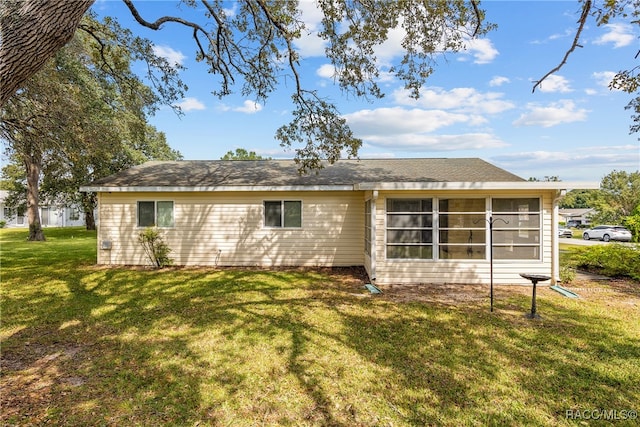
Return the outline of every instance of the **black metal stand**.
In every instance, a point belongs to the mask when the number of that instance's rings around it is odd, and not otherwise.
[[[534,274],[526,274],[523,273],[519,275],[526,279],[531,281],[533,286],[531,313],[524,315],[530,319],[539,318],[541,317],[537,314],[536,295],[536,286],[538,282],[543,281],[549,280],[550,276]]]
[[[490,240],[489,244],[490,254],[490,312],[494,312],[494,294],[493,271],[493,227],[494,223],[498,221],[502,221],[503,223],[508,224],[509,222],[501,218],[496,218],[495,221],[491,215],[488,220],[485,219],[486,222],[488,222],[490,231]],[[474,224],[478,222],[479,221],[474,221]]]

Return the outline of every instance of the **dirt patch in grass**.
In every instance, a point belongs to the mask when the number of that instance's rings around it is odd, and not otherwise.
[[[86,379],[78,376],[69,376],[64,373],[70,371],[64,367],[83,359],[81,346],[60,344],[50,345],[31,344],[27,343],[20,352],[4,351],[1,358],[2,374],[2,390],[0,400],[3,411],[2,419],[11,421],[20,424],[38,424],[44,421],[47,414],[42,410],[65,394],[65,389],[81,386],[86,383]]]
[[[380,297],[396,302],[422,302],[449,305],[471,304],[476,305],[490,301],[490,285],[460,284],[433,284],[405,285],[383,285],[377,286],[384,292]],[[607,304],[623,306],[633,305],[640,306],[640,283],[630,280],[609,278],[593,280],[587,277],[562,286],[567,289],[579,295],[580,298],[592,300],[608,299]],[[532,296],[532,287],[519,285],[494,285],[494,301],[501,300],[515,296]],[[547,284],[539,285],[537,289],[538,296],[552,295],[559,296]]]
[[[299,271],[314,272],[320,273],[331,278],[330,286],[347,290],[353,294],[365,297],[377,297],[394,302],[407,303],[415,302],[448,305],[469,305],[476,306],[489,303],[490,297],[490,284],[461,284],[441,283],[376,285],[383,293],[379,295],[372,294],[363,286],[371,282],[363,267],[348,267],[346,268],[300,268]],[[630,279],[610,278],[604,276],[582,273],[571,284],[562,284],[561,286],[579,295],[580,298],[591,300],[607,299],[607,305],[617,305],[621,307],[632,305],[640,306],[640,283]],[[503,300],[516,296],[532,297],[532,285],[494,285],[494,301]],[[539,283],[537,289],[538,296],[549,296],[565,298],[551,289],[549,283]]]
[[[444,304],[473,303],[477,303],[489,297],[489,286],[478,285],[446,284],[430,284],[404,285],[383,285],[377,286],[383,291],[383,297],[395,302],[428,302]]]

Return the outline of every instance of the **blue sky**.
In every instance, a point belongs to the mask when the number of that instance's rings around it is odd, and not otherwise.
[[[322,54],[322,44],[311,34],[296,45],[302,56],[302,74],[306,86],[333,100],[354,131],[364,142],[359,154],[361,158],[446,157],[479,157],[525,178],[557,176],[564,181],[598,181],[613,170],[635,171],[640,169],[639,134],[630,135],[631,114],[624,108],[632,97],[628,94],[609,90],[607,85],[616,71],[639,65],[635,56],[640,48],[638,27],[615,21],[598,28],[593,21],[586,27],[580,42],[583,48],[575,51],[564,68],[544,82],[541,88],[532,93],[533,83],[558,64],[573,40],[580,7],[578,1],[486,1],[482,3],[489,20],[499,27],[480,40],[470,42],[466,51],[441,57],[419,100],[409,98],[398,80],[388,77],[380,82],[387,96],[372,103],[343,94],[333,85],[331,68]],[[189,159],[218,159],[228,151],[242,148],[275,158],[292,158],[294,153],[284,151],[274,137],[276,129],[289,121],[291,87],[285,84],[262,105],[236,94],[220,100],[210,93],[217,87],[217,78],[207,73],[205,64],[195,62],[196,47],[187,28],[168,24],[160,31],[147,30],[136,24],[122,1],[102,0],[93,5],[97,14],[115,16],[122,25],[153,41],[160,53],[188,68],[181,76],[190,89],[180,104],[185,114],[180,118],[168,108],[162,109],[149,121],[166,134],[169,144]],[[165,14],[194,13],[185,6],[178,7],[175,1],[137,1],[142,17],[151,21]],[[310,28],[319,20],[313,1],[301,0]],[[392,62],[398,52],[393,39],[378,52],[381,60]]]

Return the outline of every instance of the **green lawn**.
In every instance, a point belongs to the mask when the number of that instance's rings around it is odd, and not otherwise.
[[[522,315],[531,307],[528,290],[500,287],[496,292],[495,313],[489,313],[487,298],[463,298],[456,302],[407,301],[391,291],[372,297],[351,272],[176,269],[158,270],[95,267],[95,234],[78,229],[46,229],[47,242],[25,242],[26,230],[0,230],[2,301],[1,311],[2,367],[0,385],[1,425],[231,425],[238,426],[271,425],[403,426],[408,425],[577,425],[579,421],[567,419],[567,412],[623,418],[640,408],[640,286],[625,281],[576,284],[581,300],[568,299],[548,289],[539,290],[538,307],[543,319],[529,320]],[[637,425],[637,420],[617,420],[614,425]],[[607,425],[603,419],[587,425]]]

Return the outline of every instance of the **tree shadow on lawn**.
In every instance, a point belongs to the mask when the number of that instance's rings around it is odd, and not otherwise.
[[[184,387],[178,401],[183,405],[198,405],[198,378],[175,366],[158,363],[157,353],[167,348],[177,351],[186,347],[186,340],[176,338],[160,342],[117,339],[129,329],[143,325],[152,297],[148,284],[154,276],[151,271],[141,282],[132,282],[127,271],[81,268],[70,270],[66,277],[67,292],[47,290],[48,284],[43,284],[42,289],[13,299],[5,313],[5,317],[22,324],[17,332],[4,340],[2,357],[3,367],[2,384],[3,422],[22,424],[51,422],[55,424],[145,422],[145,414],[153,413],[156,420],[161,421],[167,408],[158,404],[172,394],[167,382],[176,377]],[[103,408],[119,408],[118,413],[108,414]]]
[[[362,292],[360,279],[325,275],[306,272],[214,271],[203,270],[141,271],[84,268],[67,278],[68,298],[44,294],[35,307],[21,307],[23,328],[8,338],[3,345],[3,422],[20,424],[29,422],[131,424],[251,424],[370,425],[378,423],[411,424],[519,423],[560,424],[567,409],[628,408],[638,400],[637,374],[603,369],[608,363],[626,366],[640,359],[640,343],[621,332],[616,319],[593,318],[578,306],[543,294],[544,320],[526,320],[514,307],[527,307],[529,301],[523,293],[503,298],[492,315],[482,301],[463,302],[457,305],[395,302],[386,297],[353,296]]]
[[[640,340],[632,333],[624,333],[627,329],[620,319],[587,314],[578,304],[568,306],[559,297],[549,294],[542,297],[545,313],[543,319],[530,320],[523,316],[531,300],[518,289],[512,297],[505,292],[503,301],[497,302],[497,312],[492,316],[485,307],[436,303],[437,308],[414,303],[415,314],[349,316],[346,320],[354,333],[344,340],[376,364],[388,366],[395,376],[391,381],[397,381],[410,393],[380,396],[402,410],[404,420],[412,424],[454,424],[470,420],[492,424],[555,424],[564,420],[567,410],[596,408],[635,409],[640,397],[638,363],[640,359]],[[412,404],[409,395],[422,395],[426,397]]]
[[[248,374],[233,374],[233,363],[247,355],[242,346],[243,338],[230,337],[227,328],[237,328],[240,336],[245,323],[259,322],[260,318],[243,318],[241,308],[257,301],[278,301],[277,305],[288,305],[281,295],[297,291],[296,287],[309,273],[294,274],[247,271],[132,271],[125,269],[80,268],[65,275],[67,292],[35,288],[3,302],[5,318],[16,325],[3,344],[2,404],[2,421],[12,423],[34,423],[50,421],[61,424],[69,422],[87,423],[97,419],[109,423],[183,423],[201,419],[215,423],[217,409],[201,404],[211,399],[202,395],[203,376],[220,380],[219,388],[231,390],[229,397],[242,388]],[[205,359],[197,347],[211,345],[210,352],[217,352],[215,340],[232,341],[229,349],[219,353],[219,366]],[[194,341],[194,337],[212,330],[222,331],[222,336],[213,337],[210,343]]]

